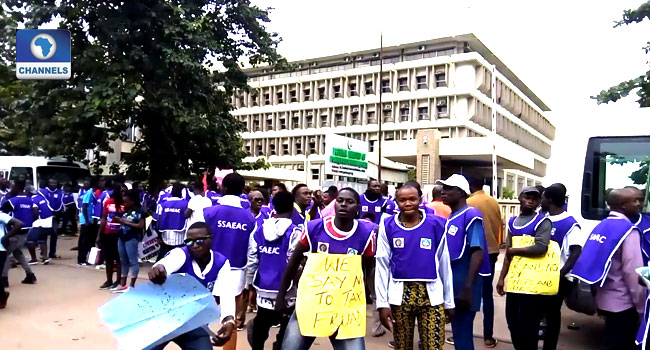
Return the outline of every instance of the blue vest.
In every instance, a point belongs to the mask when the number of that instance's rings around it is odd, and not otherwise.
[[[212,266],[209,271],[205,274],[204,278],[199,277],[195,272],[192,264],[193,260],[191,256],[187,247],[176,248],[174,249],[180,249],[184,252],[186,257],[185,262],[181,267],[176,273],[185,273],[194,277],[211,292],[212,292],[219,273],[226,261],[226,258],[221,254],[213,250],[212,249],[213,258],[213,262]]]
[[[67,209],[69,205],[71,205],[75,203],[74,197],[72,193],[65,193],[65,192],[63,193],[62,202],[63,206]]]
[[[32,203],[36,204],[38,208],[39,212],[39,219],[45,219],[49,218],[53,216],[53,212],[49,205],[49,203],[43,195],[39,193],[37,193],[37,194],[31,197]]]
[[[273,241],[269,241],[264,238],[263,228],[259,228],[254,234],[254,238],[257,244],[258,250],[259,262],[258,269],[254,277],[253,284],[256,289],[266,292],[278,292],[284,271],[287,264],[287,255],[292,235],[295,234],[300,234],[298,226],[293,225],[289,225],[283,236]]]
[[[259,209],[261,210],[255,218],[256,224],[259,232],[259,228],[261,228],[264,221],[270,217],[269,214],[270,213],[268,210],[264,210],[265,208],[266,207],[263,207]]]
[[[641,243],[642,255],[643,261],[645,266],[647,266],[650,259],[650,215],[641,213],[638,219],[634,224],[639,230],[641,235]]]
[[[7,200],[12,205],[12,217],[22,222],[23,224],[23,229],[27,229],[31,228],[34,220],[33,215],[33,203],[31,198],[25,195],[18,195]]]
[[[112,190],[105,190],[100,193],[99,197],[95,198],[94,201],[94,211],[93,218],[101,219],[103,213],[104,203],[107,199],[111,197],[112,193]]]
[[[564,239],[566,237],[567,233],[571,231],[574,227],[580,227],[577,221],[572,216],[568,216],[561,220],[556,221],[552,222],[553,227],[551,234],[551,240],[557,242],[560,248],[562,248]]]
[[[392,278],[397,281],[421,281],[432,282],[438,279],[437,270],[438,261],[437,256],[438,251],[445,248],[444,218],[425,214],[421,211],[425,217],[416,227],[406,228],[398,223],[398,214],[386,218],[383,223],[386,234],[391,250],[391,270]]]
[[[469,206],[456,213],[452,213],[445,225],[445,232],[451,261],[460,259],[465,254],[469,252],[469,242],[467,236],[468,231],[470,227],[475,221],[483,227],[483,219],[479,210]],[[481,247],[483,252],[483,260],[479,274],[486,276],[492,274],[489,258],[484,230],[481,230],[483,235],[483,246]]]
[[[213,249],[224,255],[230,262],[232,269],[242,269],[246,267],[249,238],[255,227],[256,222],[249,210],[243,208],[226,205],[218,205],[210,207],[204,209],[204,217],[205,221],[210,227],[213,238]]]
[[[533,219],[523,226],[515,226],[514,223],[516,217],[511,217],[508,223],[508,226],[511,236],[520,236],[524,235],[531,236],[535,237],[536,230],[542,221],[546,218],[544,214],[538,213]]]
[[[49,203],[52,210],[56,212],[62,210],[62,205],[63,191],[57,188],[53,191],[46,187],[46,188],[39,190],[39,191],[46,199]]]
[[[291,216],[292,223],[297,226],[304,229],[305,225],[305,221],[306,219],[294,205],[294,209],[293,212]]]
[[[375,225],[373,223],[361,220],[355,220],[355,231],[350,235],[345,238],[334,237],[330,232],[334,231],[334,216],[310,221],[306,224],[307,235],[310,245],[310,251],[314,252],[336,254],[356,254],[361,255],[371,243],[371,239],[374,232]]]
[[[223,197],[222,196],[214,191],[209,190],[205,192],[205,197],[210,199],[211,200],[213,205],[214,205],[218,204],[219,198]]]
[[[93,190],[91,189],[93,188],[89,189],[80,188],[78,192],[78,196],[76,204],[78,209],[82,209],[83,207],[83,197],[86,193],[87,192]]]
[[[620,217],[610,214],[610,216],[599,223],[593,230],[584,246],[580,255],[569,275],[576,277],[590,284],[594,284],[599,282],[603,283],[611,265],[611,260],[623,241],[632,231],[634,227],[632,223],[624,217]]]
[[[188,202],[186,199],[176,199],[174,200],[167,200],[160,204],[157,211],[157,229],[160,231],[181,231],[186,229],[186,223],[185,212],[187,208]]]
[[[367,199],[364,192],[360,197],[360,217],[364,217],[368,213],[372,213],[375,217],[373,222],[377,225],[379,225],[382,214],[382,210],[384,203],[388,200],[381,197],[375,201],[371,201]]]

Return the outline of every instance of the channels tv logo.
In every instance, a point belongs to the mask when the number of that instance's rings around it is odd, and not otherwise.
[[[50,30],[23,29],[17,30],[16,37],[16,77],[19,79],[41,79],[58,80],[69,79],[71,75],[71,45],[70,32],[67,30]]]

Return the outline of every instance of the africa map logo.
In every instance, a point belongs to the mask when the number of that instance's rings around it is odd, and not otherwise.
[[[54,30],[46,29],[42,30],[28,29],[22,29],[16,31],[16,77],[19,79],[69,79],[71,75],[71,45],[70,32],[67,30]]]

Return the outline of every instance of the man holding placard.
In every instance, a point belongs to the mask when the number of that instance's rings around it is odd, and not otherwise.
[[[640,244],[640,235],[638,230],[628,218],[638,213],[638,200],[633,189],[616,189],[609,194],[608,203],[610,210],[609,216],[598,224],[591,233],[570,275],[596,286],[595,300],[600,314],[605,317],[605,326],[601,350],[635,349],[634,342],[638,327],[639,315],[643,313],[647,292],[646,288],[638,284],[638,276],[634,269],[643,266]]]
[[[336,200],[336,216],[309,221],[289,260],[279,288],[276,303],[276,310],[285,313],[287,306],[284,302],[287,290],[295,277],[305,253],[310,252],[300,280],[296,305],[296,311],[291,317],[284,336],[282,350],[305,350],[310,348],[316,337],[329,337],[334,350],[365,350],[364,338],[365,334],[366,308],[364,280],[360,258],[373,259],[375,250],[375,235],[373,223],[355,219],[359,212],[360,196],[353,188],[342,188]]]
[[[511,335],[513,347],[517,350],[534,350],[538,349],[539,325],[543,315],[543,310],[549,301],[549,295],[556,295],[558,291],[559,277],[560,251],[557,242],[551,240],[552,228],[552,222],[543,214],[534,212],[540,204],[541,194],[538,189],[532,186],[523,188],[519,196],[520,206],[520,212],[519,216],[511,218],[508,224],[509,233],[506,243],[507,250],[497,287],[497,291],[501,296],[507,293],[506,302],[506,319]]]

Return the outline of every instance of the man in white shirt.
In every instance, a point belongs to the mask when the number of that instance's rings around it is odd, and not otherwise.
[[[204,190],[203,183],[198,181],[193,183],[192,189],[193,197],[189,200],[187,209],[185,212],[185,216],[188,220],[187,225],[189,227],[193,224],[197,222],[205,222],[203,214],[203,210],[208,207],[212,206],[212,201],[208,198],[204,196]]]
[[[9,238],[18,234],[24,224],[19,220],[13,218],[8,214],[0,212],[0,272],[7,260],[7,250],[5,247],[9,246]],[[0,309],[5,309],[9,295],[5,290],[4,284],[0,283]],[[7,225],[11,227],[7,231]]]
[[[547,326],[546,333],[544,339],[544,350],[555,350],[557,345],[561,324],[561,308],[563,301],[569,290],[572,279],[566,275],[570,272],[578,258],[585,243],[588,237],[588,232],[583,232],[575,219],[567,213],[564,209],[566,194],[566,190],[564,186],[560,184],[553,184],[544,190],[542,195],[541,206],[542,211],[546,212],[553,225],[551,233],[551,239],[556,241],[560,247],[560,282],[558,294],[551,297],[550,304],[545,310],[545,315]]]
[[[172,249],[164,258],[157,262],[149,273],[149,278],[153,283],[161,284],[165,282],[167,274],[174,273],[185,273],[194,277],[209,290],[211,291],[216,301],[221,307],[221,328],[211,342],[208,332],[202,327],[190,331],[171,340],[184,350],[212,350],[213,344],[220,347],[229,340],[235,327],[234,317],[235,311],[235,294],[234,287],[238,281],[233,281],[229,261],[221,254],[212,249],[212,236],[207,224],[200,222],[194,224],[188,229],[184,247]],[[156,350],[163,350],[168,342],[152,348]]]

